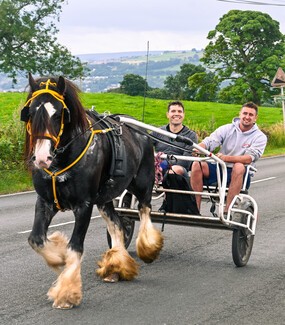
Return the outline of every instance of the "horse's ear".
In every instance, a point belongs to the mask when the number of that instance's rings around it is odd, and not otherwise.
[[[33,92],[39,89],[39,86],[38,85],[32,76],[32,75],[29,71],[28,77],[30,88],[31,88],[31,92]]]
[[[59,94],[63,95],[65,91],[65,81],[64,77],[60,76],[59,75],[57,86]]]

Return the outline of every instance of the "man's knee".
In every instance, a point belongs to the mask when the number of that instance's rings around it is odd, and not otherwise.
[[[245,168],[244,164],[240,163],[235,163],[232,169],[232,173],[237,176],[243,176],[245,172]]]
[[[191,168],[192,173],[194,171],[196,171],[199,166],[199,165],[198,161],[193,161]]]
[[[173,164],[172,169],[171,171],[171,168],[169,172],[172,173],[173,170],[173,172],[180,175],[184,175],[185,170],[182,166],[178,165],[174,165]]]
[[[195,173],[199,172],[197,173],[201,172],[201,164],[200,166],[199,162],[195,161],[192,163],[191,169],[191,173]]]

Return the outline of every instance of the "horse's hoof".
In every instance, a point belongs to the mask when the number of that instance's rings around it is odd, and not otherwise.
[[[68,310],[73,308],[74,306],[74,305],[69,303],[65,303],[61,305],[56,305],[54,302],[53,304],[53,308],[57,309]]]
[[[117,273],[113,273],[103,279],[104,282],[113,283],[118,282],[119,280],[119,274]]]

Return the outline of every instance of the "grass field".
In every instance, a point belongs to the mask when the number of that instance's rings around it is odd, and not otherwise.
[[[146,98],[144,103],[144,97],[133,97],[120,94],[113,94],[109,93],[105,94],[93,94],[82,94],[82,101],[85,107],[90,108],[93,106],[100,112],[109,111],[112,113],[124,113],[129,114],[141,120],[144,115],[144,122],[150,124],[158,126],[167,123],[166,114],[166,110],[169,100],[162,100]],[[240,105],[205,102],[194,102],[184,101],[186,115],[185,124],[197,130],[202,127],[204,128],[213,127],[217,127],[223,124],[230,123],[233,117],[237,116],[240,109]],[[277,122],[282,121],[282,108],[262,107],[259,110],[259,118],[258,123],[260,127],[267,127]]]
[[[122,94],[102,93],[82,93],[81,97],[84,107],[89,108],[93,107],[100,113],[104,112],[129,114],[140,120],[144,117],[144,122],[153,125],[159,126],[167,122],[166,115],[166,108],[169,101],[154,99],[139,97],[133,97]],[[232,118],[238,114],[241,105],[204,102],[194,102],[184,101],[186,115],[185,124],[198,130],[200,128],[217,127],[223,124],[231,122]],[[26,93],[0,93],[0,127],[8,123],[17,115],[19,116],[20,110],[25,103],[26,97]],[[261,128],[269,126],[278,122],[282,121],[282,108],[260,107],[259,114],[258,124]]]
[[[92,106],[100,113],[105,112],[127,114],[147,123],[156,126],[160,126],[167,123],[166,112],[168,100],[162,100],[139,97],[133,97],[122,94],[102,93],[83,93],[81,96],[82,104],[89,110]],[[219,126],[231,122],[233,117],[237,116],[240,109],[240,105],[235,105],[216,103],[194,102],[184,101],[186,115],[185,124],[197,132],[201,139],[207,134],[215,129]],[[19,122],[21,109],[25,104],[27,93],[0,93],[0,142],[5,129],[11,132],[20,129],[24,130],[24,123]],[[31,181],[29,176],[24,170],[12,169],[1,171],[0,184],[0,194],[9,193],[32,189]],[[259,117],[257,122],[260,128],[268,134],[275,128],[279,130],[283,120],[281,108],[264,107],[260,107],[259,112]],[[272,135],[273,142],[267,146],[265,155],[285,154],[285,146],[284,133],[280,136],[280,131],[276,132],[275,139]],[[0,153],[0,162],[1,160],[1,151]]]

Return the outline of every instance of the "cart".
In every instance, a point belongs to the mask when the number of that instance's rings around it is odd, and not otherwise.
[[[151,219],[155,223],[211,228],[232,231],[232,257],[234,262],[237,267],[241,267],[246,265],[250,257],[253,245],[256,228],[258,208],[256,202],[248,193],[246,189],[246,183],[251,174],[257,171],[253,166],[248,165],[241,192],[235,196],[231,203],[227,214],[224,216],[224,205],[226,198],[228,189],[226,185],[227,175],[226,164],[214,154],[193,143],[193,147],[197,149],[203,156],[194,157],[190,156],[174,156],[174,158],[195,161],[206,161],[216,164],[218,178],[216,186],[204,186],[202,192],[175,190],[163,188],[162,184],[156,184],[153,189]],[[172,213],[160,211],[154,207],[159,206],[156,202],[161,202],[166,192],[178,193],[182,195],[201,194],[202,198],[201,215],[195,215]],[[131,242],[133,236],[135,225],[135,221],[139,219],[138,209],[136,207],[137,201],[134,195],[125,190],[121,195],[114,200],[115,211],[122,217],[124,232],[125,247],[127,248]],[[120,117],[120,122],[142,127],[148,130],[162,133],[177,141],[189,143],[190,140],[141,122],[125,117]],[[107,239],[109,247],[111,247],[111,238],[107,231]],[[170,158],[166,155],[163,155],[159,158],[166,159]]]

